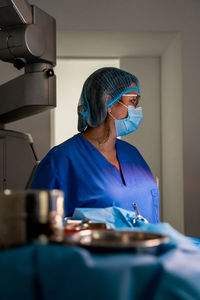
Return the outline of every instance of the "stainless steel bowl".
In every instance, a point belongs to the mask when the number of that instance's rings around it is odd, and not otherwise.
[[[79,246],[87,248],[91,250],[100,251],[100,252],[105,251],[130,251],[142,253],[155,253],[160,246],[168,242],[168,237],[161,234],[157,233],[138,231],[130,231],[108,230],[103,231],[101,230],[85,230],[70,235],[65,237],[65,244],[73,246]]]
[[[27,244],[37,240],[48,241],[50,240],[59,242],[63,240],[63,213],[64,215],[63,205],[64,199],[62,190],[28,190],[22,191],[4,190],[4,192],[0,193],[0,249],[3,249],[19,245]]]

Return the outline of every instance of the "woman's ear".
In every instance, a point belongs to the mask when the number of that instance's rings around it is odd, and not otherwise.
[[[107,110],[108,114],[109,113],[112,111],[110,106]]]

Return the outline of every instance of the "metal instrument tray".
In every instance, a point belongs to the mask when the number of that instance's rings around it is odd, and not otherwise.
[[[155,253],[163,244],[167,243],[169,239],[167,236],[157,233],[148,232],[140,231],[132,231],[110,230],[85,230],[78,232],[65,237],[65,244],[70,245],[76,246],[80,246],[91,250],[103,252],[116,251],[127,251],[143,253]]]

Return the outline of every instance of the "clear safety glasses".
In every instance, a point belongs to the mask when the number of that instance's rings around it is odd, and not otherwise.
[[[139,105],[140,97],[141,99],[140,95],[132,93],[133,94],[125,94],[121,97],[126,97],[127,99],[133,97],[134,97],[132,100],[133,105],[136,107],[140,106]]]

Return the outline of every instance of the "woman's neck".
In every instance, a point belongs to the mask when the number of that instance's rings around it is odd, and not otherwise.
[[[83,131],[82,136],[88,140],[91,144],[101,152],[107,153],[115,151],[116,135],[115,130],[113,130],[112,125],[109,120],[106,120],[104,123],[97,127],[93,128],[88,128],[84,133]]]
[[[110,163],[117,167],[120,172],[120,167],[119,162],[117,156],[115,144],[116,144],[116,132],[114,122],[108,118],[103,124],[95,128],[90,128],[81,134],[85,138],[104,156]]]

